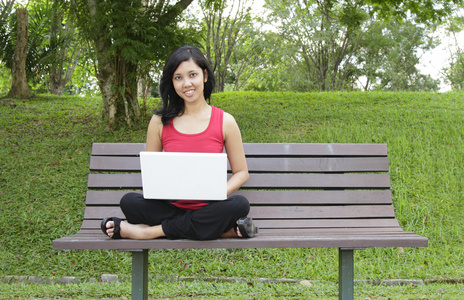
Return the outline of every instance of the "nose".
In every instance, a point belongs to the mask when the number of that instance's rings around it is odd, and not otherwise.
[[[191,86],[191,82],[190,77],[189,79],[188,77],[184,79],[183,84],[184,87],[188,87]]]

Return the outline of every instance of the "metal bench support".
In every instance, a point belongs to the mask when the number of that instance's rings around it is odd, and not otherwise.
[[[354,300],[354,266],[353,255],[354,249],[339,248],[339,300]]]
[[[132,254],[132,300],[146,300],[148,296],[148,251],[149,250],[145,249],[140,251],[133,251]]]

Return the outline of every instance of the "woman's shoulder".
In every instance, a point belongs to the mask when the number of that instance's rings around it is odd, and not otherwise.
[[[234,131],[238,129],[238,127],[237,123],[235,119],[230,113],[224,112],[223,117],[223,129],[226,134],[232,131]]]
[[[151,116],[150,124],[159,125],[161,124],[162,126],[162,116],[157,114],[153,114],[152,118]]]
[[[150,131],[151,130],[161,130],[163,127],[162,119],[160,115],[154,114],[151,119],[148,127]]]
[[[231,124],[235,123],[235,119],[230,113],[223,111],[223,120],[224,124]]]

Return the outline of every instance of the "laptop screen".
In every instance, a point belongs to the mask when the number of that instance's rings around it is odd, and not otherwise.
[[[173,152],[151,152],[141,151],[140,157],[143,191],[144,198],[149,199],[172,200],[223,200],[227,198],[227,155],[224,153],[195,153]]]

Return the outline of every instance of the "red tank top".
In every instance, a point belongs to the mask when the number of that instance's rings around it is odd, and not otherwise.
[[[173,124],[173,120],[170,120],[170,124],[164,125],[162,130],[161,139],[164,151],[169,152],[188,152],[211,153],[222,153],[224,145],[223,126],[223,110],[216,107],[212,106],[212,110],[209,124],[205,131],[197,134],[185,134],[176,130]],[[179,200],[181,201],[172,202],[172,204],[180,208],[190,210],[196,210],[209,204],[206,202],[198,201]]]

